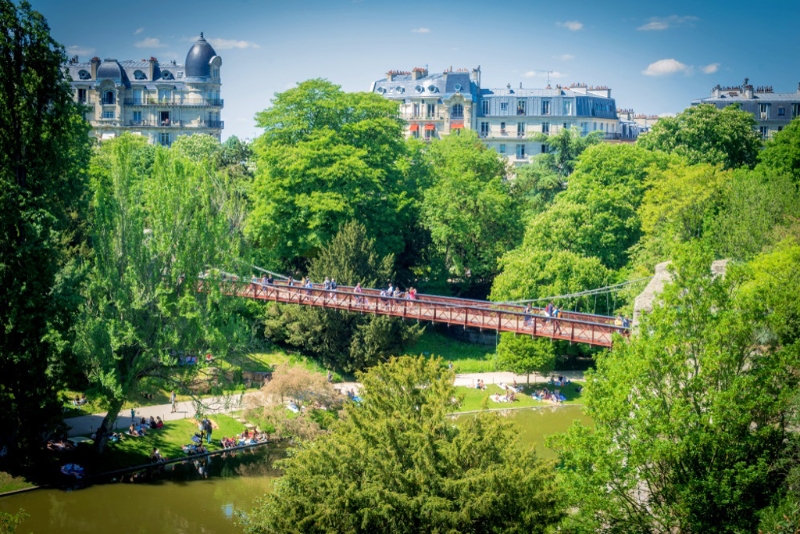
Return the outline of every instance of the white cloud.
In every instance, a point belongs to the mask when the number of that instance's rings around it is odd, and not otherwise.
[[[133,35],[138,35],[142,33],[145,29],[144,27],[141,27],[134,31]]]
[[[584,24],[578,21],[566,21],[562,23],[558,21],[557,26],[566,28],[571,31],[578,31],[584,28]]]
[[[680,72],[687,74],[691,73],[691,67],[674,59],[663,59],[650,64],[642,73],[649,76],[662,76],[674,74]]]
[[[717,72],[720,66],[720,63],[712,63],[703,67],[702,66],[702,71],[707,74],[712,74]]]
[[[66,48],[66,53],[73,55],[88,55],[92,54],[95,50],[94,48],[77,45],[72,45]]]
[[[422,33],[427,34],[425,33],[429,33],[432,31],[428,28],[424,27],[419,27],[421,28],[412,29],[411,32],[416,33]]]
[[[149,37],[137,42],[133,45],[138,48],[162,48],[166,46],[165,44],[161,43],[158,38],[153,38]]]
[[[558,59],[562,61],[569,61],[576,58],[575,57],[575,56],[571,54],[561,54],[563,55],[553,56],[557,59]]]
[[[695,16],[684,16],[672,15],[667,17],[651,17],[647,23],[637,28],[640,31],[659,31],[668,29],[675,26],[689,25],[699,20],[699,18]]]
[[[243,49],[252,48],[257,49],[261,47],[257,44],[249,41],[217,38],[207,39],[215,49],[223,50],[236,49]]]

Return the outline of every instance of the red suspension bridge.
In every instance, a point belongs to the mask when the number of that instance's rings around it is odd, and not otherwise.
[[[214,279],[203,277],[200,282],[202,291],[204,285],[215,284],[225,294],[229,296],[276,302],[383,315],[503,332],[510,332],[611,348],[614,333],[627,337],[629,329],[615,324],[615,319],[609,316],[563,311],[556,317],[547,317],[543,308],[534,308],[528,313],[522,305],[421,294],[412,299],[399,297],[382,296],[380,290],[363,288],[360,292],[354,292],[355,287],[339,286],[336,290],[326,289],[318,284],[311,287],[292,285],[285,281],[264,282],[260,280],[248,282],[232,278]]]

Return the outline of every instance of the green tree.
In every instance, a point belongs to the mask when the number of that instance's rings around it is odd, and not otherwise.
[[[522,234],[521,217],[504,176],[507,170],[503,160],[496,152],[487,148],[473,131],[458,135],[452,135],[431,144],[428,155],[433,175],[433,185],[424,192],[422,211],[422,223],[430,232],[435,251],[443,260],[447,277],[461,280],[462,289],[469,293],[484,292],[497,272],[497,260],[503,253],[517,245]]]
[[[796,334],[795,303],[786,311],[786,298],[798,283],[786,277],[800,265],[796,246],[791,253],[765,256],[756,261],[767,263],[790,287],[778,288],[779,279],[765,283],[766,271],[757,263],[740,268],[729,263],[727,275],[714,277],[710,271],[710,255],[688,247],[676,256],[675,282],[665,287],[661,304],[642,319],[638,333],[627,342],[619,339],[612,351],[599,355],[596,372],[587,374],[586,411],[594,422],[594,430],[578,424],[551,442],[561,459],[561,474],[571,502],[578,510],[564,527],[570,531],[651,532],[753,532],[758,523],[758,512],[772,501],[785,475],[780,461],[790,435],[788,410],[796,392],[800,359]],[[777,303],[784,308],[769,309]]]
[[[76,338],[76,348],[96,395],[101,398],[108,414],[97,433],[96,445],[100,451],[104,447],[111,418],[115,417],[125,400],[136,394],[143,380],[152,378],[172,388],[193,373],[196,366],[178,366],[178,354],[198,355],[210,351],[219,359],[250,339],[231,310],[236,304],[229,299],[220,298],[220,288],[212,283],[198,292],[198,275],[212,267],[229,269],[241,255],[238,204],[229,195],[224,184],[209,170],[158,147],[150,175],[138,174],[131,162],[139,147],[133,136],[124,136],[111,142],[111,165],[107,172],[102,166],[93,166],[92,187],[91,234],[93,251]]]
[[[764,144],[764,148],[759,154],[758,158],[760,167],[764,167],[777,174],[789,174],[793,176],[795,184],[800,184],[800,121],[796,117],[790,124],[781,131],[777,133]]]
[[[247,229],[248,235],[259,249],[262,260],[277,268],[303,268],[330,240],[344,223],[357,218],[364,223],[382,255],[398,253],[404,249],[403,231],[408,225],[415,192],[405,190],[407,183],[399,167],[406,150],[396,104],[372,93],[346,93],[328,81],[316,79],[300,83],[297,87],[276,95],[271,108],[256,115],[257,125],[266,131],[253,143],[258,167],[250,195],[252,206]]]
[[[86,180],[84,171],[90,152],[88,125],[82,118],[82,109],[72,101],[72,90],[61,69],[66,57],[63,47],[52,39],[45,18],[27,2],[0,1],[0,302],[0,428],[0,449],[7,447],[11,457],[36,451],[61,419],[61,406],[57,397],[69,342],[68,334],[76,307],[75,270],[68,265],[83,241],[79,231],[85,205]]]
[[[582,135],[579,129],[575,127],[559,129],[558,133],[550,135],[538,133],[533,135],[533,140],[547,145],[547,153],[535,156],[536,162],[544,165],[561,177],[567,177],[573,172],[580,155],[590,146],[602,143],[603,131],[594,131],[586,135]]]
[[[440,360],[404,357],[378,366],[362,376],[361,404],[348,403],[343,420],[332,428],[332,432],[298,448],[281,465],[285,474],[276,481],[275,490],[262,499],[244,520],[247,533],[319,532],[382,533],[448,532],[545,532],[561,518],[563,513],[550,466],[520,446],[511,424],[492,414],[484,414],[454,426],[446,416],[456,408],[452,371],[444,370]]]
[[[515,373],[527,375],[527,383],[530,384],[530,373],[537,373],[544,376],[550,373],[555,367],[555,352],[552,340],[537,338],[505,332],[501,334],[501,338],[497,350],[498,364],[501,368]]]
[[[318,358],[323,365],[349,371],[362,370],[403,352],[405,348],[414,343],[422,331],[420,326],[407,325],[399,318],[303,306],[272,304],[267,306],[265,316],[265,334],[273,340],[297,347]],[[359,282],[365,287],[385,286],[391,281],[393,256],[380,257],[376,251],[375,240],[369,238],[365,226],[352,220],[344,226],[310,263],[308,275],[311,280],[321,282],[327,277],[335,279],[339,285],[353,286]]]
[[[761,141],[755,129],[756,123],[752,114],[741,110],[737,105],[730,105],[720,110],[710,104],[703,104],[688,108],[674,117],[666,117],[659,120],[648,133],[639,137],[637,145],[650,150],[656,150],[683,156],[690,164],[705,163],[722,166],[727,169],[742,167],[751,167],[755,165],[761,145]]]
[[[189,159],[195,162],[200,163],[205,161],[217,166],[222,148],[219,141],[213,136],[206,134],[195,134],[191,135],[182,135],[177,138],[171,146],[172,150]]]
[[[6,512],[0,511],[0,534],[16,534],[22,522],[30,516],[21,508],[17,513],[13,514]]]

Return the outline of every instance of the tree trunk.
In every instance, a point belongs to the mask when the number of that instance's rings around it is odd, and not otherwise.
[[[526,374],[527,382],[528,387],[530,384],[530,373],[528,373]]]
[[[108,411],[96,433],[95,440],[94,439],[95,450],[99,453],[103,452],[108,440],[109,435],[113,432],[113,428],[109,428],[114,422],[122,407],[124,401],[120,399],[118,400],[113,400],[110,405]]]

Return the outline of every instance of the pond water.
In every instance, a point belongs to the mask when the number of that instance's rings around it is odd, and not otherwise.
[[[30,516],[20,527],[20,533],[81,533],[92,534],[153,533],[203,534],[241,532],[235,523],[236,513],[250,510],[257,498],[270,490],[272,483],[279,473],[272,469],[272,461],[282,456],[284,451],[264,447],[258,454],[241,454],[225,460],[214,458],[209,466],[210,478],[201,478],[192,464],[177,466],[175,470],[148,482],[102,484],[75,491],[41,490],[0,498],[0,510],[12,513],[23,507]],[[509,411],[503,414],[519,425],[522,443],[534,444],[542,457],[553,457],[554,453],[543,446],[545,436],[566,430],[574,420],[591,423],[578,406],[563,406]]]

